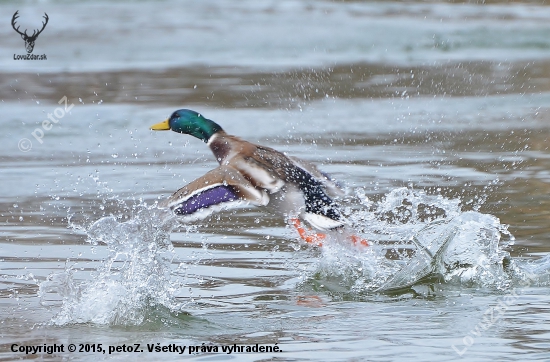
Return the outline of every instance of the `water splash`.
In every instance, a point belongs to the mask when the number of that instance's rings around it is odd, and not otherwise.
[[[88,242],[93,245],[103,243],[108,247],[109,255],[92,274],[91,280],[77,281],[74,276],[76,270],[69,266],[64,272],[51,275],[39,285],[39,293],[44,304],[47,293],[57,293],[62,299],[61,309],[51,322],[58,325],[77,323],[88,323],[118,325],[138,325],[147,321],[147,316],[161,309],[178,314],[186,303],[177,302],[173,294],[182,287],[172,276],[171,263],[175,255],[169,239],[170,232],[176,225],[173,215],[170,211],[141,205],[140,210],[129,221],[123,222],[113,216],[101,218],[87,229]]]
[[[447,285],[493,288],[503,290],[533,281],[550,284],[550,257],[537,264],[513,260],[506,249],[514,243],[514,238],[498,218],[475,211],[462,212],[460,201],[407,188],[400,188],[391,191],[378,201],[370,201],[360,189],[355,194],[360,204],[345,210],[351,230],[357,230],[371,241],[370,247],[352,246],[345,232],[331,234],[320,250],[320,256],[302,284],[312,286],[317,290],[355,299],[403,288],[417,287],[427,277],[438,276],[438,281]],[[76,269],[71,265],[62,273],[52,275],[40,285],[40,294],[43,300],[53,292],[62,297],[60,312],[51,320],[53,324],[89,323],[115,325],[140,325],[156,318],[155,312],[179,314],[188,303],[178,301],[174,294],[186,284],[177,278],[171,267],[175,254],[168,235],[178,223],[173,214],[168,210],[141,205],[124,209],[133,216],[102,218],[85,229],[90,245],[106,244],[109,254],[92,274],[92,278],[82,281],[75,278]]]
[[[393,190],[376,202],[369,199],[361,188],[354,193],[361,206],[350,208],[346,213],[352,229],[359,231],[373,241],[368,249],[358,252],[357,248],[340,240],[340,236],[332,234],[330,243],[325,243],[313,273],[306,277],[306,282],[318,289],[353,298],[376,292],[408,288],[429,277],[439,276],[438,282],[450,285],[491,288],[506,290],[533,276],[533,266],[511,258],[508,249],[513,244],[515,239],[497,217],[475,211],[462,212],[460,199],[448,199],[441,195],[428,195],[423,191],[410,188],[399,188]]]

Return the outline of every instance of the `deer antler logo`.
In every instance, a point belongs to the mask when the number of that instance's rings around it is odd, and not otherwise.
[[[26,50],[28,54],[32,53],[34,48],[35,42],[39,34],[43,31],[47,24],[49,19],[49,18],[46,12],[44,16],[45,20],[42,24],[43,24],[42,29],[38,30],[34,30],[32,35],[30,37],[27,33],[27,28],[24,33],[19,31],[19,25],[16,29],[16,20],[19,16],[17,10],[13,16],[11,21],[13,29],[19,34],[20,34],[25,43]]]

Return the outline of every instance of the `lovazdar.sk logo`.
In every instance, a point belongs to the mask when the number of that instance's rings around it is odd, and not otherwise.
[[[16,20],[19,18],[18,9],[14,14],[11,21],[12,26],[15,31],[21,36],[25,43],[27,54],[19,55],[14,54],[14,60],[47,60],[46,54],[38,55],[32,54],[35,45],[35,41],[45,28],[48,22],[49,18],[46,12],[44,16],[45,21],[42,22],[42,27],[40,30],[36,29],[34,30],[32,35],[27,35],[27,29],[23,32],[19,31],[20,26],[16,26]]]

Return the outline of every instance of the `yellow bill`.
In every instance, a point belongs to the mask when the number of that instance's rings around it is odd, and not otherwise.
[[[170,130],[169,119],[166,119],[165,121],[155,124],[150,127],[151,130]]]

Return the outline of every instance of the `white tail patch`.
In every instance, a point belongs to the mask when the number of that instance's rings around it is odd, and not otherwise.
[[[314,227],[320,230],[327,230],[343,226],[345,223],[341,221],[334,220],[325,216],[311,213],[305,213],[303,217],[306,221]]]

